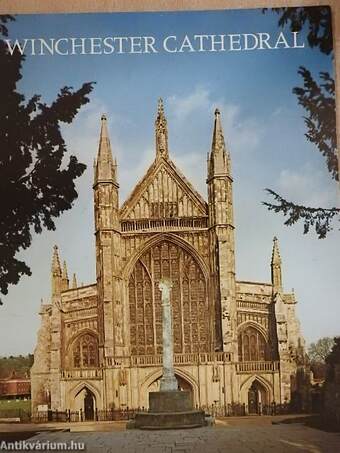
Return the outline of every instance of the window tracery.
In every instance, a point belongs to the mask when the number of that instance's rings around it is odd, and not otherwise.
[[[207,299],[207,286],[202,270],[196,260],[185,250],[181,247],[168,241],[162,241],[144,254],[136,263],[129,280],[130,335],[131,353],[135,355],[162,354],[162,321],[161,294],[158,287],[159,280],[163,277],[169,277],[173,284],[171,294],[174,340],[174,353],[208,352],[210,343],[210,312]]]
[[[243,329],[242,329],[238,336],[238,347],[239,361],[243,362],[246,361],[265,361],[270,360],[269,346],[266,340],[263,335],[259,330],[252,326],[249,326]]]
[[[73,352],[73,368],[90,368],[97,367],[99,362],[98,357],[98,342],[97,338],[93,335],[87,333],[82,335],[74,342],[72,350]]]

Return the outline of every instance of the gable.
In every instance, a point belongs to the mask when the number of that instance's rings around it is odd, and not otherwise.
[[[207,204],[203,198],[193,187],[181,173],[170,159],[156,159],[150,167],[142,180],[137,185],[131,194],[121,207],[120,214],[121,219],[165,218],[178,217],[199,217],[206,216],[208,212],[208,208]]]

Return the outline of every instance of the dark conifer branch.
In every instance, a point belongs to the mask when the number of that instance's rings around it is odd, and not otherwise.
[[[326,6],[310,7],[284,7],[272,8],[270,9],[280,15],[278,25],[283,28],[284,26],[288,25],[291,31],[299,31],[306,25],[308,29],[307,37],[310,47],[319,47],[320,51],[328,55],[333,52],[333,42],[331,22],[331,11],[330,7],[325,5]],[[265,13],[269,8],[264,8],[261,10]]]
[[[293,93],[297,95],[298,102],[306,112],[304,118],[307,130],[305,136],[311,143],[315,144],[320,153],[325,157],[327,168],[332,178],[339,182],[339,161],[336,136],[335,84],[334,79],[326,72],[320,72],[320,82],[316,81],[309,70],[301,66],[297,72],[303,77],[303,87],[293,87]],[[333,54],[333,42],[331,20],[331,10],[329,6],[322,7],[302,7],[292,8],[288,7],[272,8],[279,15],[278,26],[284,28],[287,24],[291,31],[300,31],[305,26],[307,30],[307,37],[310,47],[318,47],[321,52],[328,55]],[[324,238],[333,229],[332,222],[336,217],[340,218],[340,209],[336,207],[332,208],[314,208],[296,204],[286,200],[271,189],[266,189],[268,193],[274,197],[276,204],[263,202],[268,209],[288,217],[284,225],[292,225],[301,220],[304,225],[304,234],[308,233],[313,226],[319,238]],[[264,8],[263,13],[267,12],[269,8]]]
[[[307,129],[306,138],[310,141],[315,144],[326,160],[327,167],[333,179],[339,181],[339,174],[337,153],[336,132],[335,95],[335,86],[334,81],[327,72],[320,72],[320,78],[325,82],[318,85],[310,73],[305,67],[300,67],[298,73],[303,77],[304,83],[304,87],[295,87],[292,92],[297,95],[298,102],[306,111],[309,115],[304,117]]]
[[[285,225],[290,226],[301,220],[304,226],[304,234],[308,233],[312,227],[314,227],[319,239],[325,238],[328,232],[333,229],[332,222],[334,218],[338,217],[339,222],[340,220],[340,208],[332,207],[334,208],[314,208],[296,204],[285,199],[271,189],[265,189],[276,200],[276,204],[266,202],[262,202],[268,209],[277,213],[281,213],[288,218],[284,222]]]

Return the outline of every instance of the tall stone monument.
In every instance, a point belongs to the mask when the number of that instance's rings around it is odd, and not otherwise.
[[[133,423],[133,427],[143,429],[163,429],[186,428],[200,427],[205,425],[205,414],[202,410],[193,410],[190,392],[178,390],[178,384],[175,375],[173,360],[173,346],[172,313],[170,299],[170,295],[172,284],[170,280],[164,278],[159,283],[159,288],[162,294],[162,320],[163,326],[162,330],[163,346],[163,373],[160,382],[160,391],[149,393],[149,412],[138,412]]]
[[[162,294],[162,314],[163,330],[162,328],[163,336],[163,374],[160,383],[160,391],[173,391],[178,390],[178,384],[175,376],[173,362],[173,343],[172,320],[172,311],[170,301],[170,292],[172,288],[172,284],[170,280],[162,279],[159,284],[159,288]]]

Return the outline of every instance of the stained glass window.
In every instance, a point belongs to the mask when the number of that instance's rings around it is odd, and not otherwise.
[[[88,334],[84,334],[76,340],[73,346],[73,366],[77,368],[98,367],[98,343],[97,339],[94,335]]]
[[[171,294],[174,340],[174,353],[209,352],[212,339],[209,325],[213,313],[209,306],[207,299],[207,284],[201,268],[196,260],[183,248],[167,241],[163,241],[144,254],[136,263],[129,280],[130,337],[132,355],[162,354],[162,319],[161,296],[158,286],[159,280],[163,277],[169,277],[173,284]]]
[[[262,333],[257,329],[251,326],[248,326],[239,333],[238,340],[238,345],[239,361],[263,361],[270,360],[270,357],[268,345]]]

